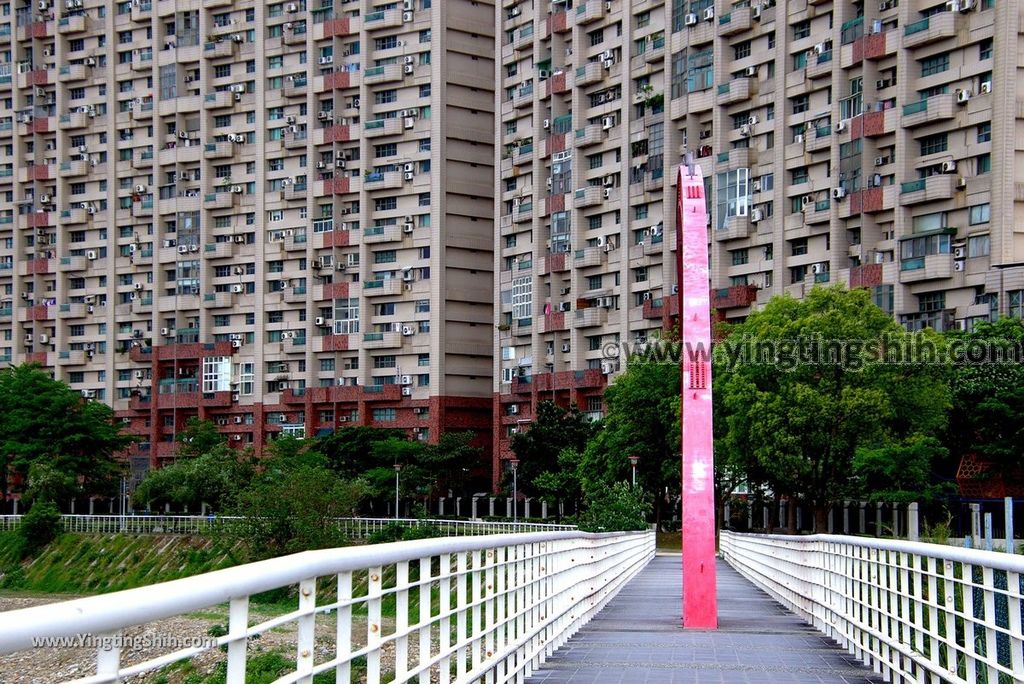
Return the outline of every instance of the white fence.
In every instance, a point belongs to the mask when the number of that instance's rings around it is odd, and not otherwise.
[[[865,662],[891,682],[951,682],[967,684],[1019,682],[1024,670],[1024,637],[1022,633],[1022,605],[1024,594],[1024,558],[1000,553],[913,542],[830,535],[799,536],[759,535],[722,532],[720,546],[724,558],[738,571]]]
[[[573,532],[542,533],[435,539],[306,552],[142,588],[5,613],[0,625],[0,654],[30,649],[42,639],[92,635],[98,642],[95,674],[79,674],[75,684],[113,683],[224,646],[228,684],[242,684],[246,679],[247,644],[253,637],[294,624],[295,671],[276,681],[310,683],[315,674],[336,671],[336,681],[397,682],[519,682],[604,606],[654,555],[655,540],[652,532],[593,534]],[[186,648],[136,663],[123,663],[120,647],[125,628],[226,604],[229,617],[226,635],[203,647]],[[250,625],[250,596],[285,587],[297,588],[295,609]],[[329,650],[313,638],[318,624],[337,622]]]
[[[136,534],[204,534],[212,531],[218,526],[225,526],[240,518],[229,517],[136,515],[125,516],[110,515],[62,515],[65,531],[80,533],[111,534],[115,533]],[[540,523],[521,523],[493,521],[371,518],[340,518],[337,523],[350,539],[364,539],[394,523],[407,527],[434,527],[446,536],[461,536],[470,535],[574,530],[576,526]],[[0,515],[0,531],[15,530],[20,524],[22,515]]]

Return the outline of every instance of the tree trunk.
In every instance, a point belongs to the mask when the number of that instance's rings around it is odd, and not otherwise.
[[[829,505],[816,503],[814,507],[814,532],[817,534],[824,534],[828,533],[828,521]]]
[[[798,532],[796,522],[796,513],[797,501],[795,497],[791,496],[787,499],[786,515],[787,519],[786,526],[790,534],[797,534]]]

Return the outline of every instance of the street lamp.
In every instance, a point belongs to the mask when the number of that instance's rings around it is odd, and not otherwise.
[[[513,523],[517,522],[517,472],[519,461],[516,457],[509,460],[513,476],[513,495],[512,499],[513,517]]]
[[[399,474],[402,467],[401,465],[397,463],[393,465],[395,473],[395,512],[394,516],[396,520],[400,518],[399,511],[400,502],[399,495]]]
[[[632,469],[632,485],[635,490],[636,484],[636,470],[639,459],[639,456],[635,455],[630,455],[628,458],[630,462]]]

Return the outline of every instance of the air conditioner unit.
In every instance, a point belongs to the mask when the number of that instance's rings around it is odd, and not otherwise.
[[[238,194],[240,194],[244,192],[244,187],[240,185],[233,185],[230,189],[231,193]]]
[[[756,208],[751,211],[750,218],[751,222],[754,223],[760,222],[764,218],[764,214],[763,210],[759,208]]]
[[[604,375],[609,375],[615,372],[615,363],[610,361],[601,361],[601,370]]]
[[[889,158],[885,156],[880,156],[875,158],[874,163],[875,166],[881,166],[885,165],[889,163]]]
[[[841,200],[846,196],[846,192],[844,187],[837,187],[832,189],[832,198],[836,200]]]
[[[412,385],[413,380],[411,375],[401,375],[399,379],[400,380],[399,385]]]
[[[405,11],[404,13],[403,11],[403,21],[404,23],[408,23],[413,21],[413,12],[409,11]]]
[[[946,161],[941,163],[941,173],[955,173],[957,169],[957,165],[955,161]]]
[[[706,8],[704,12],[703,17],[705,21],[713,21],[715,16],[715,9],[713,6]]]
[[[410,234],[414,232],[414,223],[403,223],[403,233]]]
[[[811,195],[806,195],[802,197],[801,204],[803,210],[805,211],[809,208],[813,207],[815,203],[815,198]]]
[[[615,180],[613,176],[606,176],[603,180],[603,187],[608,188],[614,187],[615,183]]]
[[[842,132],[847,128],[847,124],[845,120],[841,120],[835,124],[835,132]]]
[[[412,336],[416,334],[416,330],[414,326],[408,325],[403,325],[401,331],[403,336]]]
[[[745,137],[749,137],[752,133],[752,128],[749,124],[745,124],[740,127],[739,131],[741,135]]]
[[[992,91],[992,85],[991,81],[985,81],[987,82],[982,82],[979,89],[981,94],[990,94]]]
[[[892,83],[891,79],[880,79],[876,81],[876,90],[882,90],[891,87]]]
[[[91,67],[96,65],[96,61],[95,58],[89,57],[84,60],[84,64]]]
[[[801,144],[804,142],[804,135],[805,134],[802,133],[794,135],[794,143]]]
[[[965,270],[966,261],[954,261],[954,271],[961,272]]]
[[[958,246],[953,249],[953,255],[954,259],[960,260],[966,258],[966,248],[962,246]]]
[[[327,55],[325,56],[321,56],[319,62],[322,66],[323,65],[333,64],[333,55]]]
[[[967,103],[970,99],[972,94],[970,90],[966,89],[957,90],[956,96],[958,103],[963,104]]]
[[[95,397],[95,390],[89,389],[82,389],[81,392],[82,397],[87,399],[91,399]]]
[[[757,66],[749,66],[744,71],[744,75],[747,77],[756,77],[758,72]]]
[[[240,284],[235,284],[231,286],[231,292],[234,294],[242,294],[244,291],[244,286]]]
[[[47,194],[42,194],[39,199],[40,203],[44,205],[52,203],[51,202],[51,196]]]
[[[684,26],[695,26],[698,22],[698,18],[696,14],[692,13],[687,13],[684,18]]]
[[[615,117],[610,116],[602,118],[602,130],[609,130],[615,126]]]
[[[188,245],[178,245],[177,248],[177,252],[180,254],[187,254],[189,250]]]
[[[604,59],[606,60],[602,60],[602,66],[606,69],[610,69],[614,64],[614,60],[612,59]]]
[[[93,250],[90,250],[86,252],[86,258],[89,260],[95,260],[99,257],[98,256],[97,252]]]

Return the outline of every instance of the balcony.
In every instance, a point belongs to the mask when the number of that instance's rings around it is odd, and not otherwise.
[[[584,65],[577,68],[575,75],[575,86],[584,86],[600,82],[605,78],[606,71],[601,61],[588,62]]]
[[[757,150],[754,148],[746,147],[744,148],[734,148],[725,153],[719,155],[718,159],[719,163],[725,165],[725,170],[734,170],[744,168],[748,169],[755,165],[757,161]]]
[[[576,7],[575,20],[576,24],[584,25],[601,19],[605,13],[605,2],[602,0],[589,0]]]
[[[951,200],[954,196],[960,179],[954,174],[945,174],[941,175],[935,175],[922,179],[902,183],[900,187],[899,204],[905,206],[939,200]]]
[[[73,130],[87,127],[93,118],[87,112],[75,111],[62,115],[59,119],[58,124],[59,130]]]
[[[404,76],[403,71],[404,65],[400,64],[388,64],[388,65],[373,67],[366,69],[363,73],[363,79],[366,85],[370,85],[387,82],[403,80]]]
[[[87,311],[85,303],[67,303],[59,305],[57,315],[58,319],[76,319],[85,317]]]
[[[601,204],[604,200],[604,189],[597,186],[589,186],[575,191],[573,204],[575,208],[582,208]]]
[[[599,124],[590,124],[580,129],[575,130],[575,146],[579,148],[601,143],[604,139],[604,132],[603,127]]]
[[[533,87],[532,86],[522,86],[516,90],[512,98],[513,107],[520,108],[525,107],[531,104],[533,100]]]
[[[362,334],[362,347],[366,349],[393,349],[402,347],[403,336],[401,332],[395,332],[371,332]]]
[[[367,31],[371,31],[402,26],[403,20],[402,9],[381,11],[374,12],[364,15],[363,20],[364,27]]]
[[[60,224],[63,225],[82,224],[87,222],[89,214],[86,209],[79,207],[74,207],[74,208],[63,210],[60,215]]]
[[[744,8],[734,8],[730,13],[719,16],[717,32],[719,36],[731,36],[749,30],[753,23],[751,10],[749,6]]]
[[[58,33],[64,35],[78,33],[82,32],[86,30],[86,17],[81,13],[76,15],[70,15],[62,17],[58,20],[57,29]]]
[[[372,226],[366,227],[363,231],[362,242],[368,244],[374,244],[390,242],[397,242],[402,240],[402,227],[399,223],[394,225]]]
[[[207,209],[221,209],[234,207],[235,193],[229,192],[215,192],[206,194],[204,197],[203,207]]]
[[[152,0],[142,0],[139,4],[132,3],[131,10],[131,20],[134,22],[148,22],[151,20],[152,10]]]
[[[323,336],[317,336],[313,338],[313,351],[317,353],[332,351],[341,351],[348,350],[349,346],[349,335],[325,335]]]
[[[299,76],[290,76],[286,78],[282,91],[282,95],[286,98],[305,98],[309,86],[308,81],[305,75]]]
[[[754,78],[737,78],[718,86],[716,100],[718,105],[726,105],[747,100],[752,96]]]
[[[230,40],[222,40],[214,42],[208,42],[204,44],[204,48],[203,57],[210,58],[216,59],[230,57],[234,54],[235,43]]]
[[[88,262],[85,256],[76,255],[60,258],[58,266],[60,272],[81,272],[86,270]]]
[[[832,128],[830,124],[827,125],[808,129],[805,133],[805,150],[809,152],[819,151],[830,147],[832,139]]]
[[[84,80],[87,78],[89,68],[82,64],[71,64],[60,67],[58,74],[58,81],[63,83]]]
[[[957,13],[947,11],[933,15],[919,21],[904,26],[903,47],[908,48],[916,47],[956,36],[956,23]]]
[[[901,121],[903,127],[915,127],[938,121],[953,119],[956,109],[956,95],[952,93],[942,93],[920,101],[903,106],[903,115]]]
[[[153,199],[151,195],[139,199],[141,200],[132,202],[132,217],[139,218],[152,216],[153,212]]]
[[[404,185],[403,172],[399,171],[392,171],[381,173],[370,173],[365,175],[363,184],[365,189],[368,191],[394,189],[400,188]]]
[[[210,93],[205,96],[203,105],[205,109],[218,109],[234,106],[234,93],[230,91],[219,91]]]
[[[532,221],[534,212],[533,211],[533,205],[532,201],[524,201],[514,208],[513,213],[513,221],[518,223]]]
[[[203,253],[203,257],[207,259],[214,259],[227,258],[233,255],[233,242],[216,242],[214,243],[208,243],[204,245]]]
[[[532,44],[534,37],[534,29],[532,23],[523,26],[515,32],[511,43],[512,49],[517,51],[522,50]]]
[[[204,159],[219,159],[233,156],[235,149],[235,143],[227,141],[222,141],[218,142],[210,143],[205,144],[203,155]]]
[[[953,255],[949,253],[935,254],[915,258],[905,259],[900,260],[900,273],[899,278],[901,283],[908,283],[929,280],[950,278],[954,272],[954,264]]]
[[[805,78],[810,79],[824,78],[830,76],[832,72],[833,52],[830,50],[821,53],[816,56],[813,64],[808,64],[805,69]]]
[[[595,246],[577,250],[574,253],[573,267],[578,268],[583,268],[601,265],[605,260],[606,251],[604,247]]]
[[[532,143],[518,145],[514,151],[512,157],[512,163],[515,165],[523,165],[531,162],[533,158],[534,147]]]
[[[133,154],[132,161],[132,167],[135,169],[144,169],[152,167],[153,163],[153,154],[152,149],[148,149],[141,152]]]
[[[328,144],[332,142],[343,142],[351,140],[354,127],[347,125],[334,125],[323,128],[318,128],[313,131],[313,141],[314,145],[319,145]],[[379,121],[389,121],[386,119],[380,119]]]
[[[362,286],[362,294],[367,297],[386,296],[393,296],[401,294],[403,290],[403,282],[401,279],[393,278],[392,279],[374,280],[363,281]]]
[[[293,183],[288,186],[284,189],[282,194],[285,200],[302,200],[306,198],[307,194],[307,186],[304,182],[302,185]]]
[[[203,298],[203,308],[217,308],[219,309],[230,308],[233,304],[233,296],[231,292],[206,293]]]
[[[402,133],[402,119],[395,117],[394,118],[378,119],[365,122],[363,125],[364,136],[370,138],[383,136],[396,135]]]
[[[724,227],[717,229],[713,231],[713,239],[717,241],[727,241],[746,238],[749,235],[752,224],[750,223],[749,216],[731,216],[726,219]]]
[[[601,326],[607,322],[608,314],[608,310],[603,307],[589,307],[587,308],[579,309],[574,312],[573,319],[573,328],[587,328]]]
[[[829,222],[831,209],[831,199],[816,201],[808,210],[804,212],[804,225],[815,225]]]
[[[715,309],[722,310],[734,308],[740,308],[749,306],[756,301],[758,287],[750,285],[744,285],[714,290],[711,293],[711,306]]]
[[[60,166],[60,177],[75,177],[88,175],[90,167],[90,162],[82,160],[64,161]]]

